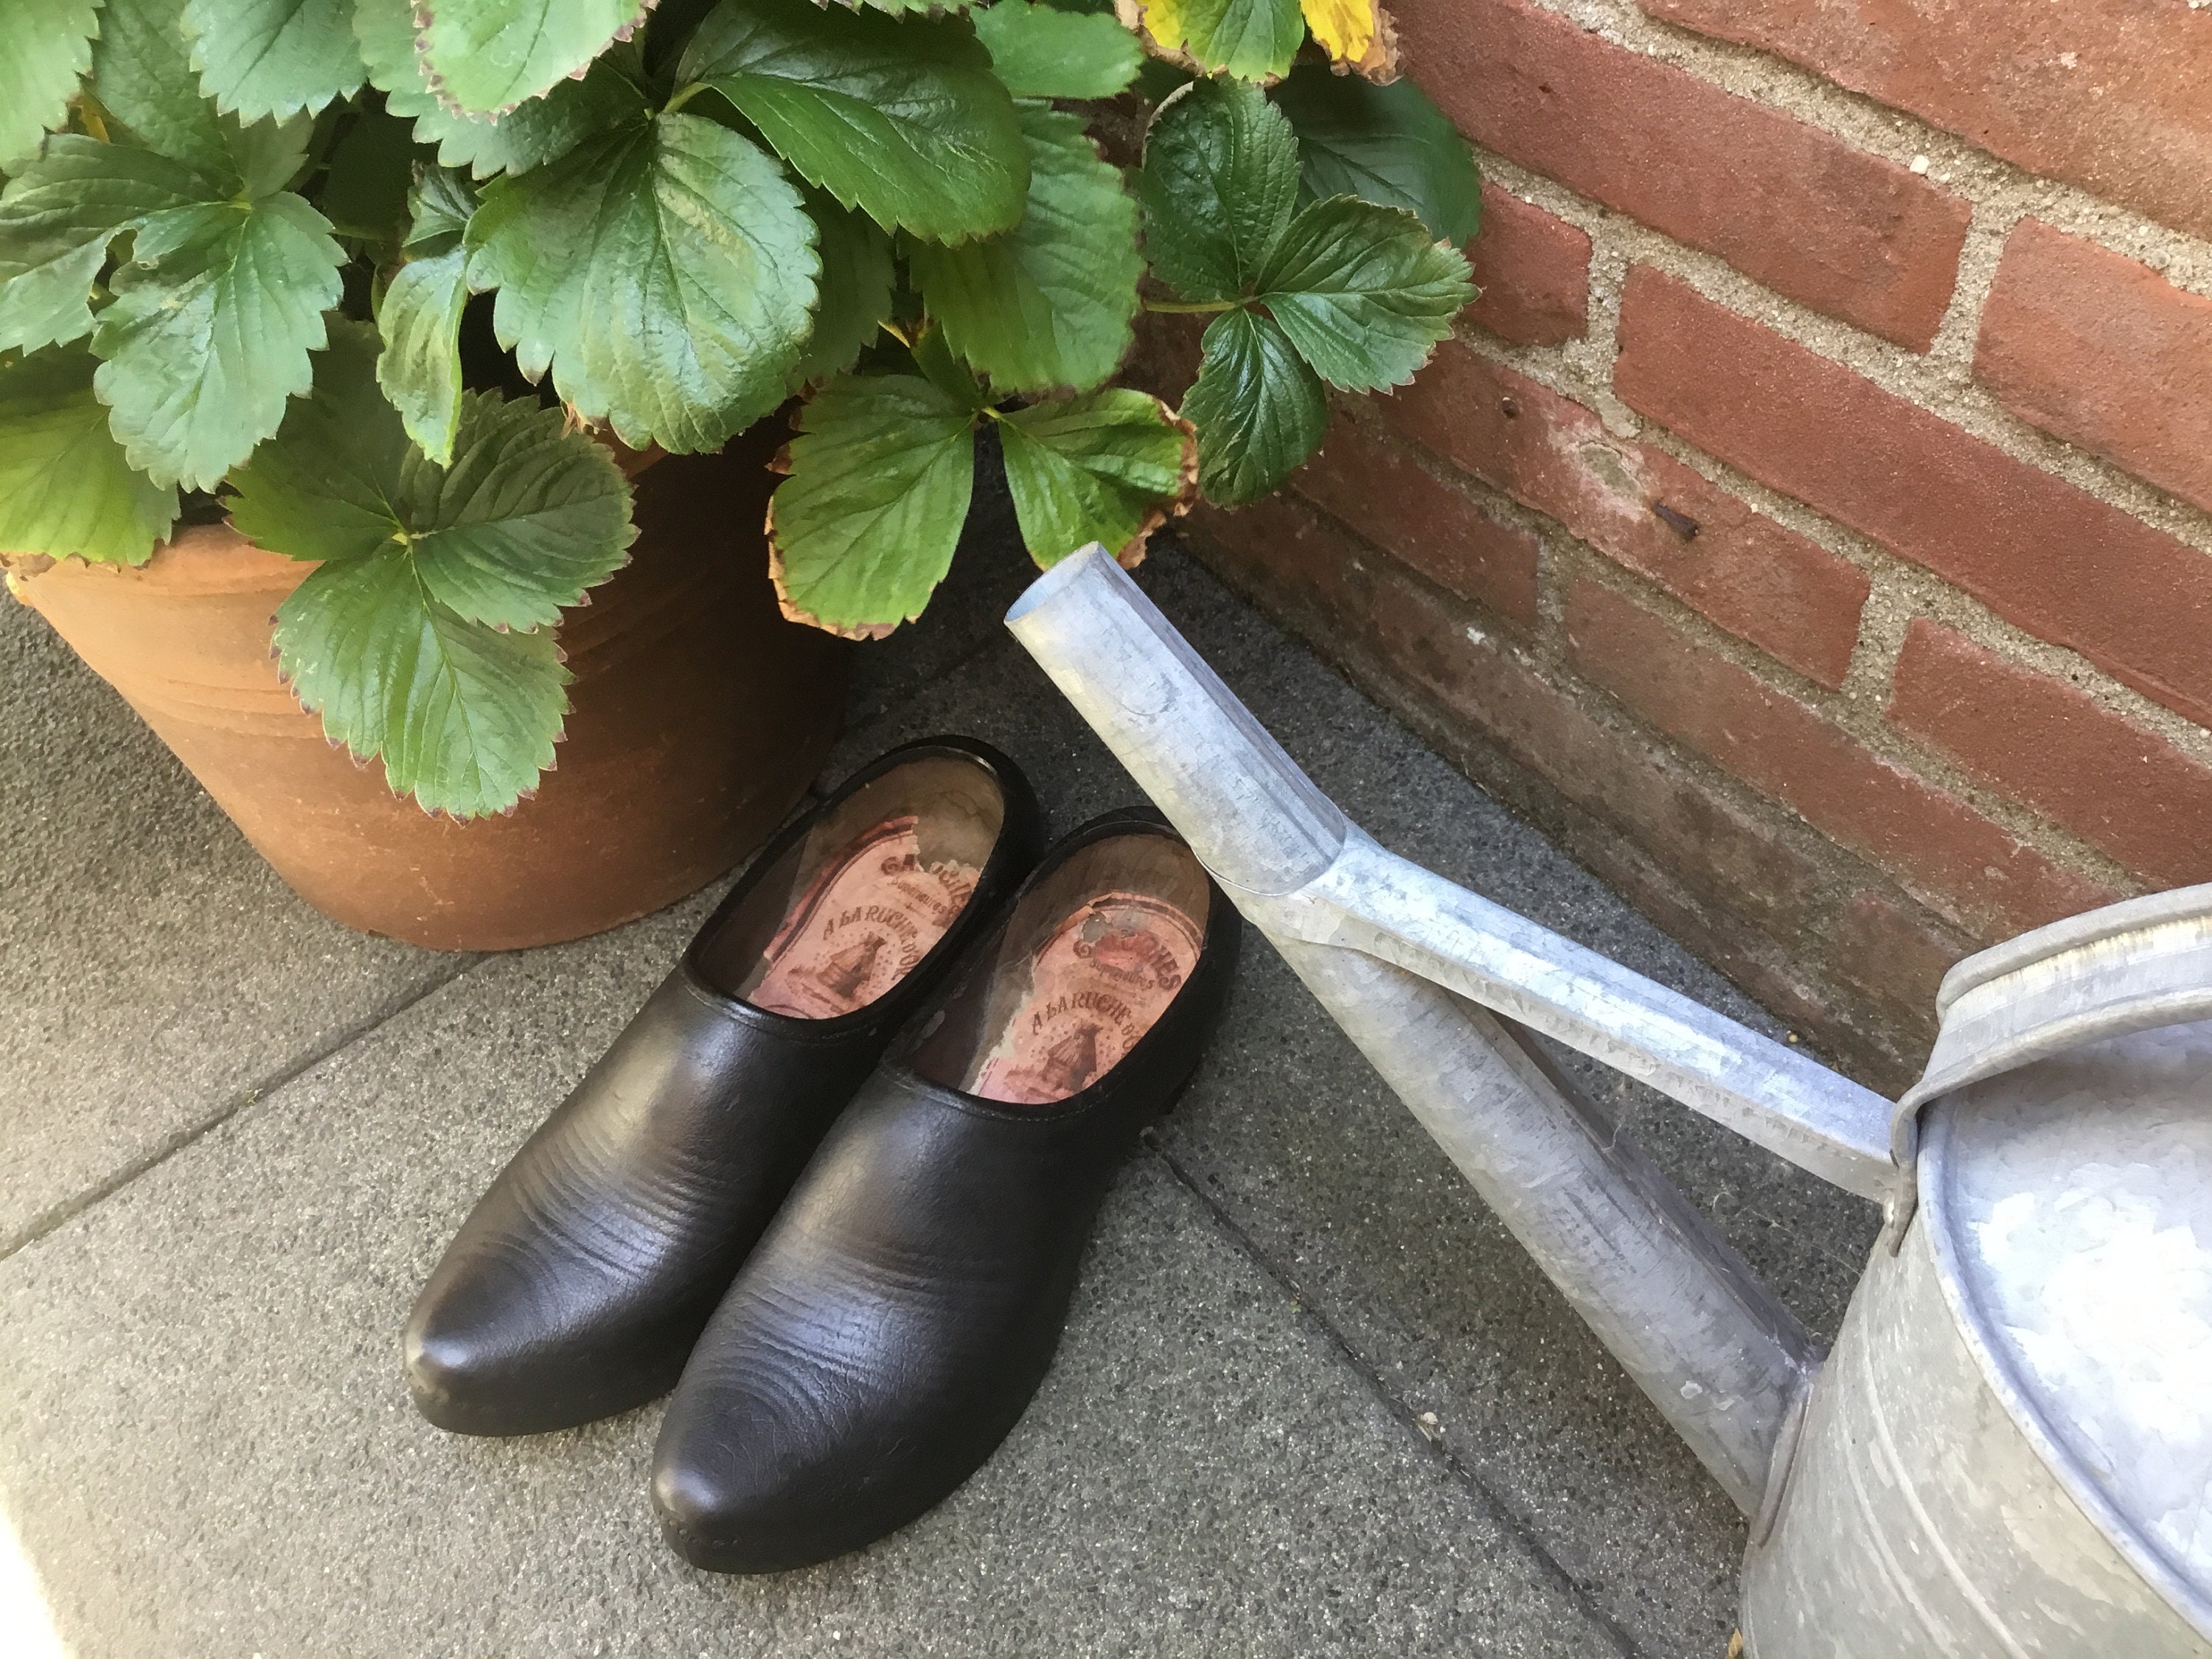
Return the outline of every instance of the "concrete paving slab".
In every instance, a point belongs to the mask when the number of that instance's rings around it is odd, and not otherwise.
[[[651,987],[704,906],[702,900],[599,940],[483,963],[0,1266],[0,1502],[78,1656],[632,1655],[1580,1655],[1622,1650],[1574,1589],[1446,1463],[1157,1156],[1141,1157],[1112,1196],[1060,1363],[1019,1431],[980,1476],[936,1513],[871,1551],[808,1573],[729,1581],[684,1567],[656,1539],[643,1485],[657,1408],[562,1436],[494,1443],[441,1435],[414,1414],[398,1376],[396,1334],[415,1289],[476,1193]],[[1214,1064],[1203,1087],[1219,1097],[1242,1087],[1231,1067]]]
[[[242,1090],[359,1039],[0,1266],[0,1371],[21,1382],[0,1405],[0,1491],[82,1653],[213,1651],[315,1652],[1607,1652],[1714,1656],[1728,1635],[1742,1528],[1717,1491],[1271,951],[1254,949],[1216,1054],[1116,1200],[1064,1363],[1022,1431],[967,1493],[912,1532],[841,1568],[738,1587],[689,1572],[658,1553],[640,1486],[654,1413],[526,1446],[453,1442],[416,1422],[395,1381],[392,1333],[453,1222],[512,1146],[620,1025],[705,908],[702,899],[599,941],[486,963],[378,1027],[462,963],[355,1000],[350,933],[317,958],[283,952],[298,907],[125,709],[23,616],[0,617],[0,681],[52,704],[0,736],[0,798],[51,898],[1,900],[18,1017],[0,1060],[46,1066],[43,1084],[0,1083],[0,1154],[67,1193],[97,1192],[242,1103]],[[1763,1030],[1773,1022],[1162,540],[1140,580],[1316,778],[1387,844]],[[853,728],[828,772],[831,781],[903,737],[956,729],[997,740],[1028,766],[1060,830],[1135,792],[997,622],[1030,574],[1001,529],[969,549],[924,621],[859,653]],[[1570,1061],[1817,1330],[1832,1330],[1873,1231],[1872,1211],[1596,1066]],[[115,1127],[80,1162],[71,1138],[104,1109]],[[222,1072],[224,1045],[269,1063]],[[114,1042],[70,1022],[98,1010]]]
[[[279,1079],[449,977],[459,964],[426,951],[353,933],[315,914],[287,889],[125,702],[79,661],[33,611],[0,595],[0,798],[8,834],[8,872],[0,893],[0,1253],[235,1107],[248,1091]]]
[[[1270,950],[1252,950],[1206,1085],[1194,1090],[1160,1139],[1163,1150],[1412,1413],[1431,1413],[1449,1455],[1538,1539],[1645,1653],[1712,1658],[1729,1639],[1745,1532],[1731,1505]],[[1784,1035],[1776,1021],[1225,590],[1164,537],[1138,580],[1319,783],[1387,846],[1771,1035]],[[1832,1336],[1877,1224],[1873,1210],[1594,1062],[1563,1054],[1563,1064],[1623,1120],[1816,1333]],[[956,676],[890,701],[879,719],[848,734],[832,769],[855,767],[895,740],[933,730],[969,731],[1002,744],[1030,770],[1058,830],[1137,795],[1132,782],[1009,639],[980,646]],[[944,613],[1012,599],[1016,584],[945,595],[923,620],[949,632],[974,620]],[[868,651],[895,656],[905,634]]]

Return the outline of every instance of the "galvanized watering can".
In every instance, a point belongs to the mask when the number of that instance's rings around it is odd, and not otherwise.
[[[1012,630],[1752,1520],[1741,1623],[1755,1659],[2212,1656],[2212,886],[2134,900],[2047,927],[1960,963],[1942,987],[1940,1037],[1923,1080],[1894,1104],[1808,1059],[1382,849],[1316,788],[1103,550],[1093,546],[1041,577],[1007,617]],[[1648,1158],[1552,1065],[1531,1031],[1606,1061],[1828,1181],[1884,1205],[1887,1223],[1827,1356]]]

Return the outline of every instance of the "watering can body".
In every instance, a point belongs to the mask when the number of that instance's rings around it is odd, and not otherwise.
[[[1968,1085],[1929,1109],[1916,1169],[1919,1206],[1897,1249],[1878,1245],[1818,1380],[1767,1530],[1743,1567],[1742,1630],[1754,1659],[1915,1654],[1983,1659],[2125,1655],[2134,1659],[2203,1659],[2212,1655],[2212,1512],[2203,1495],[2212,1462],[2212,1023],[2197,1022],[2111,1036]]]
[[[2212,1659],[2212,888],[2155,896],[2064,922],[1961,963],[1944,983],[1942,1035],[1923,1082],[1897,1104],[1376,847],[1312,785],[1102,549],[1089,549],[1042,577],[1007,617],[1012,629],[1751,1520],[1742,1630],[1754,1659],[2044,1658]],[[1577,1092],[1532,1033],[1602,1059],[1832,1182],[1883,1203],[1888,1221],[1829,1356],[1602,1111]]]

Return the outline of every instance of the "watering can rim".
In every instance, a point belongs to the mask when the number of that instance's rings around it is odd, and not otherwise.
[[[1915,1170],[1923,1110],[1933,1101],[1972,1084],[2083,1045],[2134,1032],[2212,1018],[2212,883],[2140,896],[2063,919],[1963,959],[1946,975],[1938,994],[1939,1031],[1921,1077],[1897,1102],[1891,1125],[1891,1159],[1904,1174],[1886,1231],[1893,1251],[1900,1245],[1920,1196]]]
[[[1940,1286],[1957,1329],[1984,1382],[2067,1495],[2154,1591],[2208,1639],[2212,1639],[2212,1582],[2201,1583],[2183,1571],[2136,1518],[2123,1509],[2053,1423],[2057,1417],[2042,1390],[2028,1384],[2014,1356],[1993,1334],[1999,1321],[1994,1311],[1982,1304],[1977,1288],[1984,1276],[1970,1267],[1950,1176],[1963,1150],[1956,1145],[1957,1115],[1947,1110],[1932,1121],[1917,1174],[1921,1212]]]
[[[2212,883],[2153,892],[2064,917],[1960,959],[1945,973],[1937,990],[1935,1010],[1941,1019],[1965,994],[2062,953],[2167,923],[2212,917]]]

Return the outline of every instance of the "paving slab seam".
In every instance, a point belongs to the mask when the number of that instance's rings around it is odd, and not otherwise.
[[[373,1033],[395,1018],[453,984],[491,957],[492,953],[472,953],[460,957],[447,969],[413,988],[247,1086],[208,1117],[168,1136],[104,1180],[45,1210],[13,1234],[0,1238],[0,1262],[58,1231],[255,1104]]]
[[[514,952],[457,952],[450,966],[283,1064],[236,1094],[211,1115],[171,1134],[100,1182],[44,1210],[12,1234],[0,1235],[0,1262],[46,1237],[235,1117],[240,1112],[370,1035],[393,1018],[453,984],[493,957]],[[809,784],[777,831],[817,805],[823,795],[820,779]]]
[[[1428,1433],[1413,1407],[1324,1314],[1293,1273],[1270,1256],[1249,1233],[1160,1143],[1153,1131],[1146,1132],[1146,1147],[1198,1201],[1259,1271],[1288,1297],[1295,1312],[1315,1327],[1392,1413],[1483,1504],[1493,1520],[1522,1546],[1592,1624],[1609,1637],[1623,1659],[1648,1659],[1646,1652],[1596,1601],[1591,1592],[1559,1562],[1539,1535],[1457,1455]]]

